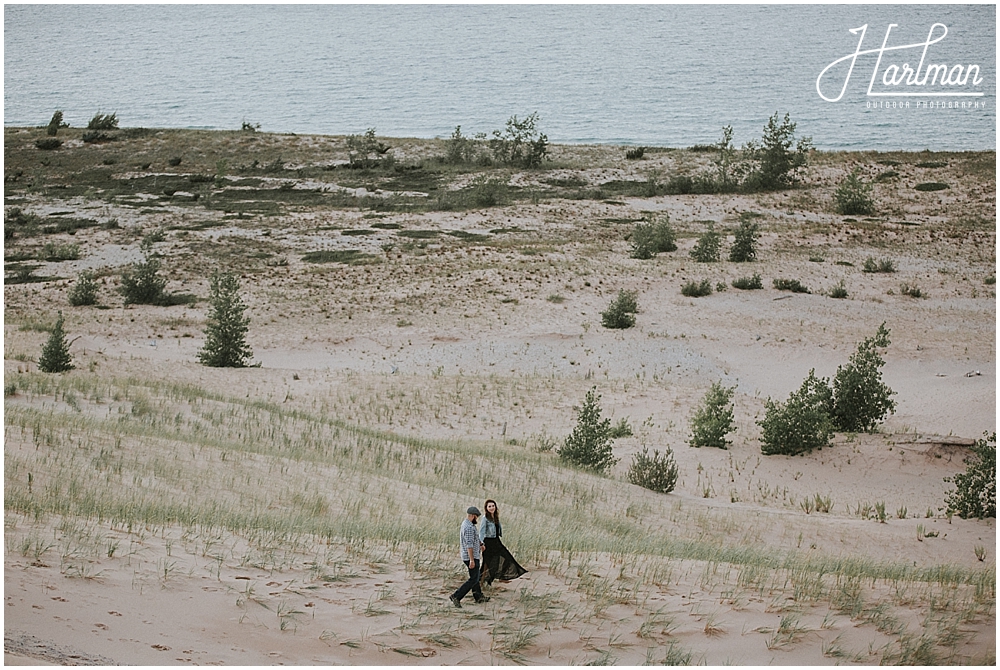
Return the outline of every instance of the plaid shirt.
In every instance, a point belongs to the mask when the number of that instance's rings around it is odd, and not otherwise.
[[[462,523],[460,531],[460,560],[464,563],[468,563],[469,559],[468,549],[473,547],[473,557],[477,560],[481,560],[481,556],[480,539],[475,526],[467,517]]]

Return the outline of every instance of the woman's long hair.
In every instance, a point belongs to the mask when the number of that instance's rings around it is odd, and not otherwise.
[[[494,523],[499,525],[499,513],[498,506],[495,500],[487,499],[484,505],[484,513],[487,519],[488,519]],[[495,510],[493,514],[488,511],[490,502],[494,504]]]

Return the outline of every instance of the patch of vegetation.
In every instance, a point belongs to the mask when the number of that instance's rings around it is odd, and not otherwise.
[[[889,331],[883,322],[879,327],[875,336],[865,339],[859,343],[856,352],[851,356],[847,365],[839,366],[833,381],[833,397],[831,419],[838,430],[849,432],[871,432],[890,413],[894,413],[896,403],[890,398],[896,393],[882,382],[881,369],[885,363],[877,349],[890,346]]]
[[[42,259],[49,262],[59,262],[69,260],[77,260],[80,256],[80,249],[79,245],[71,244],[58,245],[53,243],[46,243],[43,247],[41,255]]]
[[[921,168],[934,169],[947,167],[948,163],[943,161],[928,161],[926,162],[921,162],[916,164],[916,167]]]
[[[864,261],[862,269],[864,273],[892,273],[896,272],[896,268],[892,259],[884,258],[877,260],[869,256]]]
[[[758,273],[754,273],[751,277],[743,277],[735,279],[731,283],[733,287],[742,290],[757,290],[763,288],[762,279]]]
[[[249,323],[249,318],[245,316],[246,306],[239,294],[239,283],[234,274],[215,272],[210,279],[210,307],[206,329],[206,341],[198,356],[199,363],[212,367],[246,367],[252,358],[252,352],[246,341]]]
[[[575,465],[603,474],[618,461],[612,454],[611,419],[601,418],[600,398],[594,386],[586,395],[583,405],[579,409],[577,415],[577,423],[572,432],[566,439],[563,445],[557,452],[560,458]]]
[[[744,214],[740,215],[740,224],[735,233],[735,237],[734,242],[730,250],[729,260],[736,263],[749,262],[756,260],[757,250],[757,243],[759,228],[758,224],[754,222],[752,217],[746,216]]]
[[[637,293],[633,291],[620,290],[617,296],[609,305],[608,309],[601,313],[603,327],[611,329],[626,329],[635,326],[635,315],[638,311],[637,298]]]
[[[700,282],[695,281],[691,281],[684,284],[681,289],[682,296],[690,297],[702,297],[710,295],[713,291],[711,282],[707,279]]]
[[[401,237],[405,237],[413,239],[432,239],[437,237],[440,235],[440,231],[436,230],[399,230],[396,234]]]
[[[38,149],[48,151],[58,149],[62,144],[62,140],[50,137],[48,138],[42,138],[35,141],[35,145]]]
[[[60,311],[58,318],[49,338],[43,348],[42,353],[38,361],[38,368],[41,372],[50,373],[64,372],[74,368],[64,328],[64,319]]]
[[[346,142],[348,153],[349,167],[356,169],[369,169],[379,167],[388,164],[387,158],[392,158],[385,156],[391,147],[377,140],[374,128],[370,128],[362,135],[351,135],[347,137]]]
[[[46,134],[51,137],[55,137],[60,129],[68,127],[68,124],[64,123],[63,118],[63,112],[57,109],[53,114],[46,128]]]
[[[352,229],[350,230],[342,230],[340,235],[347,236],[365,236],[369,235],[376,234],[376,230],[366,229]]]
[[[676,251],[675,233],[671,227],[668,214],[663,214],[653,221],[648,223],[640,223],[636,226],[631,235],[631,248],[630,257],[638,259],[649,259],[660,253]]]
[[[374,229],[387,230],[398,230],[402,228],[401,224],[391,223],[374,223],[369,226]]]
[[[453,230],[449,231],[445,231],[445,234],[467,242],[482,242],[489,239],[489,235],[478,233],[472,233],[462,230]]]
[[[721,236],[714,230],[714,224],[709,223],[707,231],[700,236],[694,247],[690,252],[690,257],[697,262],[705,263],[718,262],[720,259],[721,245]]]
[[[627,160],[637,160],[642,159],[645,153],[645,147],[635,147],[626,150],[625,156]]]
[[[678,476],[678,468],[671,449],[667,446],[662,455],[656,449],[650,457],[647,447],[643,447],[642,451],[634,454],[627,474],[628,480],[631,483],[653,491],[666,494],[674,490]]]
[[[609,435],[612,439],[616,439],[633,436],[633,432],[632,428],[629,424],[627,418],[622,417],[617,424],[612,425]]]
[[[950,188],[947,184],[938,182],[929,182],[925,183],[919,183],[914,188],[919,191],[926,192],[930,192],[948,189]]]
[[[151,246],[147,244],[143,249],[145,256],[143,261],[131,265],[122,272],[119,290],[123,295],[125,305],[137,304],[163,305],[166,297],[165,289],[167,280],[158,274],[161,266],[160,260],[151,252]]]
[[[842,279],[838,284],[831,288],[828,294],[830,298],[840,299],[844,299],[848,297],[848,292]]]
[[[90,130],[96,130],[100,131],[105,130],[114,130],[118,128],[119,121],[117,118],[116,113],[106,114],[102,114],[99,112],[88,122],[87,129]]]
[[[732,400],[736,387],[726,387],[717,381],[710,388],[695,411],[690,422],[691,433],[688,440],[688,444],[693,447],[714,447],[727,450],[730,441],[726,439],[727,435],[735,430],[734,416]]]
[[[870,216],[875,213],[875,203],[872,194],[875,187],[870,183],[862,181],[859,168],[855,167],[844,181],[839,185],[834,194],[837,212],[844,215],[861,215]]]
[[[78,274],[75,282],[68,292],[68,300],[70,305],[75,306],[87,306],[96,304],[98,287],[92,272],[88,271],[83,271]]]
[[[955,489],[947,493],[945,502],[949,513],[957,514],[963,518],[996,518],[996,431],[991,434],[984,432],[984,437],[976,442],[971,455],[964,460],[966,471],[943,481],[955,483]]]
[[[834,429],[830,416],[833,401],[828,379],[815,377],[814,370],[810,370],[800,389],[792,393],[784,404],[773,402],[769,397],[765,403],[765,416],[757,422],[761,429],[761,452],[766,455],[782,454],[791,455],[802,453],[827,445]]]
[[[904,282],[900,287],[900,293],[903,295],[914,298],[921,298],[926,297],[925,295],[919,287],[915,285],[910,285]]]
[[[328,250],[309,252],[302,257],[303,261],[317,264],[326,263],[340,263],[351,265],[367,264],[379,260],[376,256],[354,249],[346,250]]]
[[[773,287],[780,290],[790,291],[794,293],[810,293],[807,287],[801,284],[799,280],[793,279],[777,278],[773,280]]]
[[[547,136],[537,130],[536,125],[539,119],[538,113],[534,112],[520,121],[516,115],[510,117],[503,130],[494,130],[488,144],[494,159],[498,164],[526,168],[536,168],[547,158],[548,148]]]
[[[488,165],[492,162],[486,147],[486,136],[484,132],[471,137],[462,136],[461,125],[457,125],[446,145],[446,154],[443,161],[452,164],[469,164]]]

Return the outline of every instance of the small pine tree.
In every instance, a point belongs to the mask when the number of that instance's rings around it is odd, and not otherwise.
[[[956,489],[948,493],[946,499],[947,509],[963,518],[996,518],[996,432],[991,434],[984,433],[984,438],[977,441],[970,458],[964,459],[967,466],[966,472],[958,474],[951,478],[945,478],[945,482],[954,482]]]
[[[630,291],[620,290],[618,295],[610,304],[607,310],[601,313],[602,317],[602,326],[611,329],[626,329],[635,325],[635,319],[634,315],[638,310],[636,292]]]
[[[48,136],[56,136],[59,129],[66,126],[63,123],[63,112],[59,110],[56,110],[51,118],[46,130]]]
[[[48,340],[44,346],[38,362],[38,369],[43,372],[50,373],[64,372],[74,368],[64,328],[64,320],[61,312],[59,312],[58,319]]]
[[[708,229],[699,239],[690,253],[691,258],[698,262],[718,262],[720,259],[721,245],[721,237],[714,229],[714,224],[709,224]]]
[[[798,391],[791,393],[787,402],[783,405],[766,400],[764,418],[757,422],[761,429],[761,452],[766,455],[780,454],[791,455],[809,451],[827,445],[834,428],[831,421],[832,393],[827,379],[815,377],[814,370],[810,370],[809,374]]]
[[[691,420],[691,435],[689,441],[690,446],[695,447],[707,446],[727,449],[730,442],[725,439],[727,434],[735,430],[733,406],[731,402],[735,391],[735,387],[727,388],[719,382],[715,382],[703,398],[702,403],[696,410]]]
[[[659,493],[668,493],[674,490],[678,476],[678,468],[671,450],[668,446],[662,456],[658,450],[654,450],[653,455],[649,455],[647,448],[643,447],[642,451],[633,455],[633,459],[628,472],[628,479],[631,483]]]
[[[729,259],[732,262],[742,263],[743,262],[753,262],[756,258],[756,251],[758,228],[757,224],[747,217],[741,217],[741,222],[739,227],[735,233],[735,239],[733,245],[730,250]]]
[[[876,349],[890,346],[889,332],[883,321],[874,337],[867,338],[860,343],[846,366],[839,366],[833,381],[833,408],[831,417],[837,430],[848,432],[872,432],[878,423],[895,410],[895,403],[890,397],[896,393],[882,382],[880,368],[886,364]]]
[[[246,367],[252,356],[252,352],[245,339],[250,319],[244,316],[246,306],[238,294],[239,286],[237,278],[232,274],[216,272],[210,279],[210,308],[206,330],[206,343],[198,355],[200,363],[213,367]]]
[[[564,444],[558,451],[560,458],[576,465],[602,473],[614,465],[618,461],[613,457],[610,419],[601,419],[600,397],[596,393],[596,386],[587,393],[583,405],[578,411],[578,421],[572,432],[566,439]]]

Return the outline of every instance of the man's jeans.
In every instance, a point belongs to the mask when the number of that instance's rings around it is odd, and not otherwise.
[[[469,568],[467,563],[463,565],[467,567],[469,574],[469,580],[461,585],[457,591],[451,596],[455,599],[460,601],[471,590],[476,601],[478,601],[483,598],[483,594],[481,590],[480,582],[481,560],[475,560],[474,567]]]

